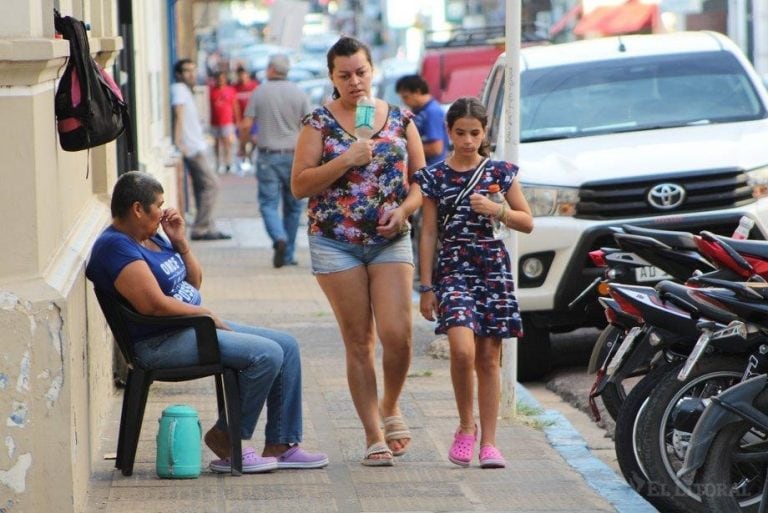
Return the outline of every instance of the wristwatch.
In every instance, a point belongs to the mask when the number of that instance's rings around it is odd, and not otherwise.
[[[417,289],[419,293],[423,293],[430,292],[434,291],[434,287],[432,285],[428,285],[420,284]]]

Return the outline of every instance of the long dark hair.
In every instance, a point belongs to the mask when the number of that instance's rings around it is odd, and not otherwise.
[[[486,108],[477,97],[462,97],[454,101],[446,113],[446,122],[449,132],[458,119],[469,118],[478,120],[483,128],[486,132],[485,136],[478,151],[479,154],[485,157],[490,156],[490,144],[487,139],[487,130],[488,117]]]
[[[353,55],[362,50],[365,54],[368,63],[373,67],[372,55],[369,47],[362,42],[355,38],[347,36],[343,36],[327,51],[327,64],[329,76],[334,72],[334,61],[336,57],[348,57]],[[338,99],[340,95],[335,85],[332,94],[332,99]]]

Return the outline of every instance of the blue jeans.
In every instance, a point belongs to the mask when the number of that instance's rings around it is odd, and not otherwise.
[[[265,439],[267,444],[292,444],[301,442],[303,430],[302,422],[301,369],[299,346],[295,338],[285,332],[224,321],[233,331],[217,330],[221,355],[224,366],[237,369],[240,390],[241,432],[242,439],[251,439],[261,411],[267,402],[267,422],[265,428]],[[198,361],[196,337],[192,328],[139,341],[134,345],[137,361],[149,368],[161,368],[175,366],[194,365]],[[216,424],[219,429],[226,430],[225,419],[219,418]]]
[[[296,236],[300,217],[304,208],[305,201],[296,199],[291,192],[290,182],[293,153],[271,153],[261,152],[258,157],[256,177],[258,181],[258,199],[261,213],[268,234],[274,243],[280,240],[286,241],[285,262],[289,263],[294,261],[295,245]],[[279,205],[282,198],[282,219],[279,211]]]

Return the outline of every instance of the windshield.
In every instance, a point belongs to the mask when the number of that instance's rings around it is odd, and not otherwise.
[[[726,52],[701,53],[633,58],[569,65],[524,71],[521,81],[521,142],[585,136],[622,131],[633,131],[689,125],[752,120],[765,117],[765,110],[749,78],[736,58]]]

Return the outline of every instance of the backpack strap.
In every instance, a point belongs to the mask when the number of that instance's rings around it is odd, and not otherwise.
[[[62,34],[63,38],[69,41],[70,54],[69,57],[69,64],[74,66],[77,72],[79,82],[81,91],[81,101],[75,111],[83,111],[87,112],[88,106],[91,100],[91,84],[85,67],[91,65],[90,47],[86,32],[85,24],[81,21],[75,18],[68,16],[61,16],[58,11],[54,10],[54,24],[57,31]]]

